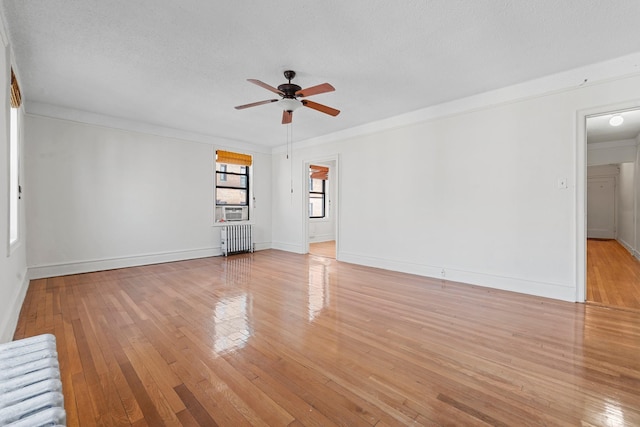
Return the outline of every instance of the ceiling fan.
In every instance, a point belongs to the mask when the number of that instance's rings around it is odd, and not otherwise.
[[[336,89],[330,84],[326,83],[303,89],[298,85],[290,82],[295,77],[296,73],[291,70],[286,70],[283,75],[289,82],[280,85],[276,88],[259,80],[253,79],[247,79],[248,81],[264,88],[281,96],[281,99],[273,99],[237,106],[234,108],[239,110],[247,108],[275,102],[279,102],[283,109],[282,124],[291,124],[293,111],[301,106],[307,107],[336,117],[340,111],[331,107],[304,99],[297,99],[333,91]]]

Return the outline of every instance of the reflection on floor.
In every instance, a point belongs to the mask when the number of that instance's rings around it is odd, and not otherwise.
[[[576,304],[372,268],[326,258],[265,249],[252,254],[215,257],[34,280],[30,282],[15,332],[15,339],[51,332],[56,336],[68,426],[326,426],[524,426],[640,426],[640,311],[618,310],[591,304]]]
[[[309,243],[309,254],[314,255],[321,256],[329,258],[335,258],[336,254],[336,244],[335,240],[330,241],[313,243]]]
[[[588,239],[587,244],[587,301],[606,305],[640,310],[640,262],[635,258],[616,240],[608,240]]]

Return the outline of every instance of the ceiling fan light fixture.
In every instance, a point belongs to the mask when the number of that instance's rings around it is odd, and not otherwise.
[[[299,85],[290,82],[295,76],[295,72],[291,70],[286,70],[284,75],[288,82],[280,85],[277,88],[256,79],[247,79],[248,81],[280,96],[282,99],[273,99],[255,102],[234,107],[235,109],[239,110],[271,103],[279,103],[279,108],[283,109],[282,120],[282,124],[290,124],[292,121],[293,111],[303,106],[334,117],[338,115],[340,111],[334,108],[305,99],[297,99],[334,91],[336,90],[330,83],[324,83],[302,89]]]
[[[282,98],[278,103],[281,108],[285,111],[294,111],[300,107],[302,106],[302,102],[296,99],[286,98]]]
[[[609,123],[612,127],[613,125],[614,127],[619,126],[624,122],[624,118],[620,115],[614,115],[614,116],[610,118]]]

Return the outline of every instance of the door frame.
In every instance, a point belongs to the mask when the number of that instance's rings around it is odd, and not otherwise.
[[[303,253],[309,254],[309,230],[308,199],[309,195],[308,184],[309,168],[311,164],[320,163],[334,162],[335,168],[332,176],[335,181],[335,194],[331,195],[332,201],[332,213],[335,217],[335,234],[336,248],[335,259],[339,261],[340,223],[340,163],[338,154],[335,154],[327,156],[319,157],[314,157],[307,159],[302,162],[303,168],[302,176],[303,200],[303,204],[302,212],[303,218],[302,222],[303,226]]]
[[[640,99],[576,111],[576,156],[575,181],[576,185],[575,198],[575,249],[574,256],[576,293],[575,300],[582,303],[586,302],[587,290],[587,253],[586,249],[587,241],[587,223],[586,219],[587,211],[586,207],[587,195],[587,137],[586,122],[588,117],[609,114],[616,112],[640,108]]]

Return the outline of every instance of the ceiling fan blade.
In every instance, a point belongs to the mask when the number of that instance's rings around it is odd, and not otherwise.
[[[237,106],[233,108],[240,110],[241,109],[243,109],[253,107],[265,104],[280,101],[277,99],[273,99],[269,100],[261,101],[243,105]]]
[[[284,92],[283,92],[278,89],[259,80],[255,79],[248,79],[246,80],[277,94],[281,95],[285,95]]]
[[[292,111],[285,111],[287,110],[283,111],[282,122],[282,124],[288,124],[292,122]]]
[[[337,116],[340,112],[340,110],[335,109],[331,107],[311,101],[307,100],[301,100],[302,104],[306,107],[308,107],[332,116]]]
[[[328,92],[335,91],[335,88],[331,84],[327,83],[322,84],[303,89],[296,91],[294,95],[301,97],[306,97],[314,95]]]

